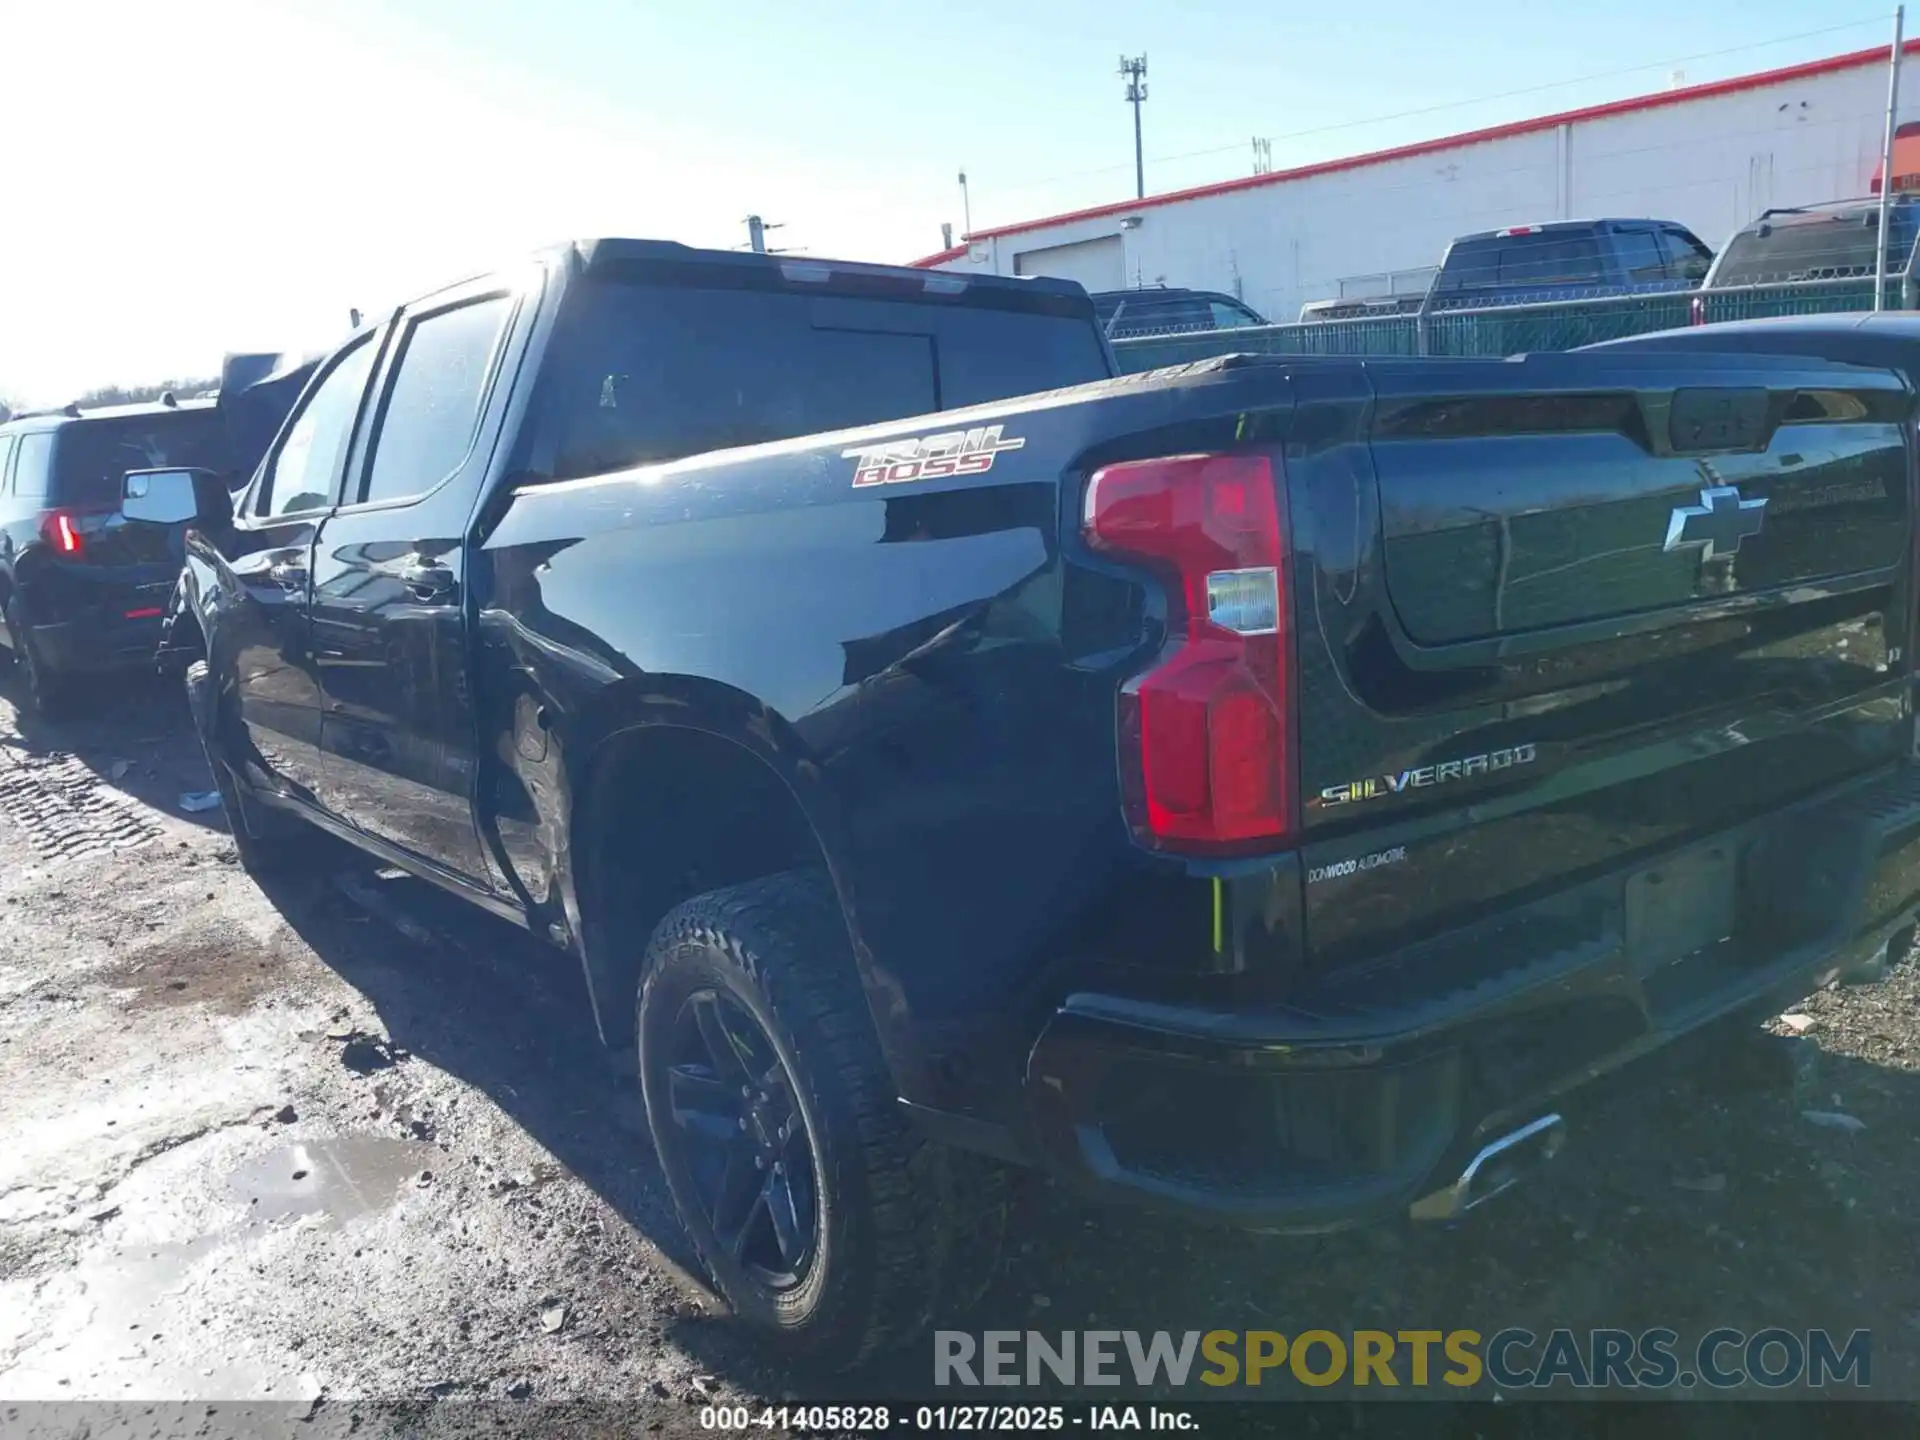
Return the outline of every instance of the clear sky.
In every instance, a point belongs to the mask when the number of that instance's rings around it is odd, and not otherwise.
[[[770,242],[824,255],[903,261],[939,248],[941,222],[962,223],[957,171],[968,171],[975,229],[1128,196],[1132,185],[1131,122],[1115,70],[1122,51],[1149,56],[1146,150],[1150,192],[1250,173],[1252,136],[1269,136],[1277,168],[1667,87],[1678,70],[1690,84],[1887,42],[1892,17],[1855,0],[1691,0],[1686,6],[1642,0],[1378,0],[1348,6],[1248,0],[1038,0],[929,6],[906,0],[679,0],[676,4],[591,0],[86,0],[7,0],[1,10],[0,397],[55,403],[91,386],[215,372],[224,351],[321,346],[345,329],[349,307],[372,310],[570,234],[629,234],[724,246],[742,243],[749,211],[783,223]]]

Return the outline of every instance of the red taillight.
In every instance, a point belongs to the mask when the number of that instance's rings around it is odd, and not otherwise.
[[[68,556],[78,556],[83,548],[83,537],[72,511],[62,510],[49,511],[42,519],[41,536],[56,553]]]
[[[1291,680],[1285,555],[1276,478],[1270,460],[1260,455],[1192,455],[1111,465],[1096,472],[1087,486],[1084,531],[1094,549],[1147,563],[1168,582],[1169,646],[1154,666],[1122,687],[1120,729],[1128,815],[1139,840],[1154,847],[1214,852],[1263,848],[1296,829]]]
[[[40,536],[57,555],[75,558],[84,557],[89,534],[99,530],[112,519],[115,510],[105,507],[61,507],[44,512],[40,524]]]

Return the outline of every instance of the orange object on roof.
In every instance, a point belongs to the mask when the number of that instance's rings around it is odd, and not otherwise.
[[[1896,128],[1892,156],[1893,183],[1891,188],[1896,193],[1920,191],[1920,122],[1909,122]],[[1879,194],[1882,182],[1881,167],[1876,165],[1870,185],[1870,193]]]

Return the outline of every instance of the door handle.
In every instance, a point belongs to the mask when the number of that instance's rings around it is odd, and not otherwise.
[[[275,583],[286,589],[296,589],[304,587],[308,579],[308,572],[304,566],[295,561],[281,561],[271,565],[267,572],[269,578]]]
[[[421,602],[433,602],[450,598],[455,588],[455,581],[452,571],[446,567],[435,563],[414,563],[401,568],[400,578],[412,596]]]

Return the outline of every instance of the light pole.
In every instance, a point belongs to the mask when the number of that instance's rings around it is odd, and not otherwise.
[[[1883,142],[1876,251],[1875,284],[1872,309],[1877,312],[1885,308],[1885,298],[1890,197],[1893,180],[1893,160],[1897,122],[1900,71],[1903,47],[1904,5],[1896,6],[1889,72],[1889,90]]]
[[[1133,106],[1136,167],[1136,198],[1144,199],[1144,171],[1142,141],[1141,106],[1148,97],[1148,89],[1144,81],[1147,70],[1147,57],[1143,54],[1132,58],[1121,56],[1119,64],[1119,74],[1128,81],[1125,99]]]

